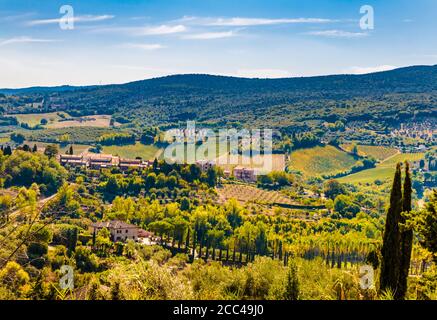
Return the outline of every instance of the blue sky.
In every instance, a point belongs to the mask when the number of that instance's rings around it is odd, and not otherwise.
[[[437,0],[381,0],[377,1],[335,0],[171,0],[72,0],[68,1],[44,0],[0,0],[0,87],[24,87],[38,85],[78,85],[120,83],[171,74],[188,73],[205,73],[249,77],[281,77],[370,72],[417,64],[437,64],[436,18]],[[374,11],[374,29],[364,31],[360,26],[360,8],[364,5],[371,5]],[[71,5],[74,10],[74,29],[62,30],[58,22],[64,15],[59,12],[62,5]]]

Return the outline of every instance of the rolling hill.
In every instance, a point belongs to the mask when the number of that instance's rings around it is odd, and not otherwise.
[[[8,95],[0,97],[0,105],[7,113],[17,113],[25,111],[16,100],[31,101],[45,101],[39,109],[29,108],[28,112],[43,112],[66,111],[73,116],[95,114],[113,114],[121,120],[128,121],[136,119],[151,124],[169,124],[190,119],[218,126],[231,123],[262,127],[268,126],[281,127],[303,125],[303,121],[316,120],[334,121],[339,119],[354,120],[372,120],[394,122],[407,118],[435,117],[437,113],[437,66],[414,66],[384,72],[362,75],[341,75],[295,78],[271,79],[253,79],[205,75],[178,75],[133,82],[127,84],[83,87],[28,88],[20,90],[0,90]]]

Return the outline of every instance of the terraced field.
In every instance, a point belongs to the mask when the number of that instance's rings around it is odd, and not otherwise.
[[[413,154],[398,154],[384,161],[379,164],[374,168],[366,170],[338,179],[340,182],[345,183],[358,184],[373,183],[377,180],[387,183],[391,181],[393,177],[396,165],[398,162],[411,161],[416,161],[424,158],[424,153],[415,153]]]
[[[359,145],[358,146],[358,154],[361,156],[370,156],[380,161],[384,160],[399,153],[398,149],[382,146],[381,146]],[[351,151],[353,146],[352,144],[345,144],[341,146],[344,150]]]
[[[325,174],[328,175],[333,174],[350,169],[355,164],[357,160],[355,157],[337,148],[327,145],[329,146],[321,146],[305,149],[300,149],[292,152],[290,156],[290,166],[293,170],[297,170],[308,176],[316,176]]]

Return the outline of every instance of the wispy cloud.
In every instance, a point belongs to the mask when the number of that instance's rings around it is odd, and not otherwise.
[[[172,34],[184,32],[188,29],[183,25],[159,25],[161,26],[151,27],[145,27],[138,30],[139,35],[161,35]]]
[[[50,39],[35,38],[31,37],[23,36],[21,37],[16,37],[8,39],[2,40],[0,40],[0,46],[4,46],[13,44],[28,43],[43,43],[56,42],[60,40]]]
[[[97,22],[112,19],[116,16],[110,15],[84,15],[82,16],[76,16],[72,18],[71,18],[73,22]],[[61,20],[63,18],[55,18],[51,19],[47,19],[33,20],[28,22],[29,27],[30,26],[44,25],[53,24],[58,24]]]
[[[344,73],[351,74],[364,74],[378,72],[387,71],[392,70],[397,68],[396,66],[388,65],[379,65],[381,66],[367,67],[363,67],[355,66],[351,67],[344,72]]]
[[[128,48],[139,49],[147,51],[152,51],[162,49],[167,47],[160,44],[152,44],[134,43],[127,43],[123,45],[123,47]]]
[[[281,19],[259,18],[246,18],[242,17],[222,18],[213,18],[189,17],[185,16],[179,21],[184,21],[188,23],[206,26],[239,26],[244,27],[255,26],[270,25],[287,24],[291,24],[326,23],[333,22],[336,20],[317,18],[285,18]]]
[[[208,40],[215,39],[228,38],[236,36],[238,34],[234,31],[224,31],[222,32],[207,32],[194,34],[190,34],[182,36],[183,39],[202,40]]]
[[[370,34],[363,32],[352,32],[340,30],[325,30],[321,31],[313,31],[305,33],[311,35],[315,36],[319,36],[331,38],[360,38],[368,36]]]

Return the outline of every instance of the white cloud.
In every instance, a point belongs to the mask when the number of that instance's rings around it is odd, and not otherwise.
[[[202,40],[218,39],[233,37],[236,35],[236,31],[226,31],[222,32],[207,32],[203,33],[193,34],[186,35],[181,38],[185,39]]]
[[[51,39],[47,39],[35,38],[24,36],[20,37],[16,37],[0,41],[0,46],[4,46],[13,44],[26,43],[41,43],[56,42],[59,40]]]
[[[184,17],[179,21],[186,21],[184,22],[195,24],[207,26],[254,26],[267,25],[290,24],[317,23],[327,23],[335,21],[330,19],[312,18],[297,18],[279,19],[257,18],[245,18],[241,17],[223,18],[210,18],[188,17]]]
[[[137,29],[137,33],[140,35],[161,35],[172,34],[184,32],[188,29],[183,25],[176,25],[172,26],[168,25],[159,25],[161,26],[151,27],[146,27]]]
[[[238,70],[236,75],[239,77],[252,78],[280,78],[291,77],[292,75],[289,71],[285,70],[275,69],[244,69],[242,70]]]
[[[147,51],[152,51],[162,49],[167,47],[160,44],[151,44],[133,43],[126,43],[128,44],[124,44],[123,47],[130,48],[139,49]]]
[[[370,34],[363,32],[352,32],[340,30],[325,30],[323,31],[315,31],[309,32],[306,34],[317,36],[319,36],[331,38],[360,38],[368,36]]]
[[[72,21],[76,23],[77,22],[97,22],[112,19],[115,17],[112,15],[85,15],[81,16],[76,16],[72,18]],[[31,26],[42,25],[53,24],[57,24],[61,21],[62,17],[60,18],[49,19],[33,20],[27,23]]]
[[[368,67],[363,67],[355,66],[348,68],[350,69],[345,70],[345,73],[350,74],[364,74],[377,72],[386,71],[392,70],[397,68],[396,66],[388,65],[380,65],[382,66]]]

